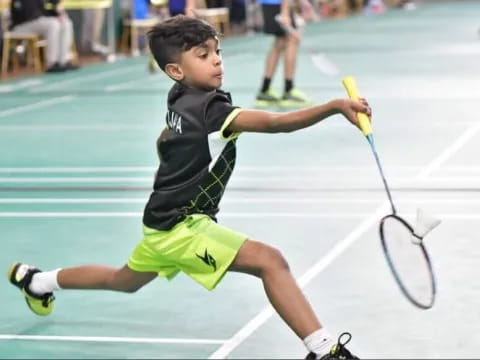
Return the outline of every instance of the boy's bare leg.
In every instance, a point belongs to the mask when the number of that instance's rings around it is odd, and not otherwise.
[[[314,313],[312,308],[290,272],[289,267],[287,263],[279,251],[274,248],[256,241],[251,240],[247,240],[241,248],[229,270],[231,271],[247,273],[261,278],[263,282],[266,293],[272,305],[281,317],[300,339],[303,339],[315,331],[321,328],[321,324]]]
[[[295,74],[296,64],[299,42],[299,35],[289,34],[285,41],[285,57],[284,62],[285,60],[284,71],[285,79],[293,80]]]
[[[271,79],[274,75],[280,58],[285,48],[285,38],[281,37],[275,37],[275,39],[272,47],[267,55],[265,73],[265,77]]]
[[[121,268],[115,268],[97,265],[82,266],[62,269],[58,272],[57,281],[61,289],[99,289],[120,291],[127,292],[135,292],[155,278],[158,274],[154,272],[141,272],[133,271],[126,265]]]

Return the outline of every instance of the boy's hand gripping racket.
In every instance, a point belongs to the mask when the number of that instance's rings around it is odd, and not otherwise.
[[[423,238],[433,229],[440,224],[440,220],[429,217],[418,208],[415,229],[405,220],[397,214],[385,176],[375,146],[370,121],[367,115],[363,113],[358,113],[359,126],[369,143],[375,158],[391,207],[392,213],[382,218],[380,222],[379,229],[382,247],[391,271],[402,292],[412,304],[423,309],[430,309],[434,303],[436,291],[435,277],[429,255],[423,243]],[[350,98],[358,101],[360,97],[356,85],[355,79],[349,76],[344,78],[342,82]]]

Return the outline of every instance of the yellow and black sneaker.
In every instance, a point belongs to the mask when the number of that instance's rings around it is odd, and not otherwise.
[[[281,99],[279,103],[280,106],[285,107],[299,108],[306,107],[314,105],[313,101],[310,100],[304,93],[299,90],[294,88],[284,94]]]
[[[39,269],[23,263],[13,263],[9,269],[8,274],[8,278],[10,282],[21,290],[30,309],[36,314],[42,316],[48,315],[53,311],[54,305],[54,299],[53,293],[48,293],[41,295],[34,294],[28,289],[34,274],[41,272]]]
[[[273,107],[278,106],[278,105],[280,101],[280,96],[273,89],[269,88],[267,91],[259,93],[256,98],[255,107],[261,108],[266,107]]]
[[[345,346],[351,339],[351,333],[345,332],[339,336],[337,344],[333,345],[329,353],[319,358],[316,353],[310,352],[305,359],[308,360],[320,359],[321,360],[330,360],[337,359],[341,360],[354,359],[359,359],[358,357],[351,354],[351,353]],[[342,342],[342,337],[348,337],[346,341]]]

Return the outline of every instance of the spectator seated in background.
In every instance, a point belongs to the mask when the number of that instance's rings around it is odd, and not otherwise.
[[[66,13],[61,7],[60,0],[12,0],[11,7],[11,22],[10,31],[18,33],[33,33],[46,40],[46,71],[50,73],[60,72],[77,69],[78,67],[70,62],[70,50],[73,39],[73,25]]]

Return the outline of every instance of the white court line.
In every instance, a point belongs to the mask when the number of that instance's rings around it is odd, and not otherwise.
[[[35,211],[37,212],[0,212],[0,218],[89,218],[106,217],[110,218],[123,217],[142,217],[144,212],[42,212]],[[335,213],[331,212],[319,213],[300,213],[296,212],[274,213],[269,212],[261,213],[255,213],[249,212],[247,213],[225,213],[218,217],[221,218],[293,218],[363,218],[368,214],[364,213]]]
[[[450,158],[468,142],[471,138],[475,136],[480,129],[480,122],[479,122],[465,130],[463,134],[453,143],[438,157],[422,170],[420,172],[415,179],[422,180],[428,177],[433,171],[437,169]]]
[[[121,90],[125,89],[131,86],[132,85],[137,85],[141,82],[143,86],[144,85],[154,81],[153,80],[159,81],[157,77],[150,75],[147,76],[142,78],[130,80],[128,81],[115,84],[109,85],[104,88],[104,91],[109,92]]]
[[[89,124],[56,124],[48,125],[26,124],[20,125],[0,125],[0,130],[9,131],[57,131],[61,130],[64,131],[69,130],[76,131],[80,130],[111,131],[134,130],[143,130],[147,129],[151,130],[153,127],[145,125],[115,124],[110,125],[106,124],[99,125],[95,124],[87,125]]]
[[[142,177],[37,177],[33,178],[11,177],[4,178],[0,177],[0,183],[123,183],[121,182],[130,183],[146,183],[144,182],[153,183],[153,176],[141,178]]]
[[[257,219],[274,218],[307,219],[352,219],[359,218],[364,219],[369,213],[356,212],[352,213],[344,213],[324,212],[320,213],[278,212],[273,212],[256,213],[248,212],[242,213],[238,212],[236,213],[225,213],[219,216],[220,219],[225,218],[240,218]],[[0,212],[0,218],[91,218],[139,218],[143,216],[143,212],[46,212],[39,211],[35,212]],[[444,219],[469,220],[480,219],[480,213],[441,213],[435,214],[436,217]],[[401,213],[404,218],[412,218],[417,215],[413,213]],[[381,215],[385,215],[388,208],[387,204],[383,204],[381,208]],[[378,221],[381,216],[379,214],[375,219]],[[375,210],[376,215],[380,210]]]
[[[143,171],[147,169],[155,170],[157,167],[133,166],[101,166],[91,167],[74,166],[70,167],[0,167],[0,172],[90,172],[94,171],[103,172],[118,171],[116,172],[130,171],[134,172],[139,170]],[[375,165],[367,166],[323,166],[318,167],[302,166],[291,166],[287,167],[281,166],[265,166],[261,165],[257,166],[240,166],[235,167],[235,172],[264,172],[269,173],[277,171],[278,172],[285,172],[289,173],[301,171],[309,172],[314,171],[322,172],[325,171],[345,171],[354,172],[360,169],[365,170],[376,169]],[[421,167],[400,166],[394,169],[418,170]]]
[[[62,81],[55,82],[51,84],[42,86],[41,88],[35,89],[30,90],[31,93],[39,93],[46,92],[60,88],[61,88],[68,84],[73,83],[76,85],[90,80],[94,80],[101,79],[114,75],[131,72],[131,71],[138,70],[138,65],[128,67],[110,70],[108,71],[104,71],[100,73],[95,73],[87,75],[82,75],[72,78],[67,79]]]
[[[155,166],[106,166],[84,167],[82,166],[60,167],[0,167],[0,173],[6,172],[13,173],[47,173],[70,172],[74,173],[91,172],[126,172],[153,171],[157,170]],[[352,173],[361,170],[376,170],[376,165],[356,166],[287,166],[265,166],[261,165],[257,166],[244,166],[240,165],[235,168],[235,172],[264,172],[268,173],[277,172],[285,172],[289,173],[302,171],[307,172],[344,171]],[[480,166],[457,166],[453,165],[442,167],[441,171],[449,171],[470,172],[480,171]],[[423,168],[420,166],[394,166],[389,168],[390,171],[394,170],[411,171],[418,171]],[[82,128],[81,124],[78,128]]]
[[[3,117],[29,111],[57,104],[72,101],[76,96],[62,96],[64,97],[59,97],[42,101],[35,103],[27,105],[23,105],[13,108],[0,111],[0,118]]]
[[[300,198],[280,198],[276,197],[266,198],[230,198],[226,197],[222,199],[222,203],[251,204],[268,204],[272,203],[277,204],[322,204],[326,203],[331,204],[365,204],[376,203],[385,198],[382,196],[351,199],[347,193],[344,197]],[[146,203],[147,198],[0,198],[0,204],[140,204]],[[402,197],[395,201],[397,203],[408,203],[412,202],[416,203],[443,204],[480,204],[480,199],[458,197],[460,198],[441,198],[437,197],[433,198],[414,198]]]
[[[208,339],[197,339],[175,338],[146,338],[124,337],[104,337],[82,336],[54,336],[32,335],[0,334],[0,340],[10,340],[33,341],[57,341],[80,342],[101,342],[124,343],[163,343],[192,344],[223,344],[226,340]]]
[[[25,88],[29,87],[42,85],[44,83],[42,80],[38,79],[30,79],[28,80],[22,81],[14,84],[10,84],[0,85],[0,93],[6,93]]]
[[[310,51],[310,56],[311,60],[315,67],[325,74],[330,76],[334,76],[339,74],[339,70],[337,65],[332,61],[324,54],[314,52],[316,51]],[[311,48],[311,46],[307,45],[308,46]]]
[[[104,167],[0,167],[0,173],[66,173],[81,173],[88,172],[86,173],[97,172],[132,172],[147,171],[151,172],[157,169],[154,167],[146,167],[148,166],[140,167],[141,166],[133,167],[114,167],[116,166],[109,167]]]
[[[239,176],[232,179],[231,183],[236,185],[240,184],[255,183],[267,183],[273,189],[279,186],[290,186],[293,182],[296,186],[303,185],[309,185],[313,184],[329,188],[338,188],[353,184],[357,186],[366,186],[374,176],[369,174],[367,177],[356,178],[355,181],[349,181],[339,182],[332,184],[331,179],[324,178],[328,181],[320,181],[313,175],[309,177],[303,176],[282,176],[280,180],[278,176],[264,177],[251,177]],[[123,177],[115,176],[93,177],[81,176],[83,177],[0,177],[0,183],[15,183],[19,184],[32,183],[114,183],[153,183],[153,175],[144,177]],[[391,177],[389,183],[390,187],[414,188],[417,186],[428,186],[433,189],[437,186],[460,186],[472,183],[476,185],[480,182],[480,177],[467,176],[457,177],[437,177],[417,179],[417,177]],[[363,182],[359,182],[360,178]]]

